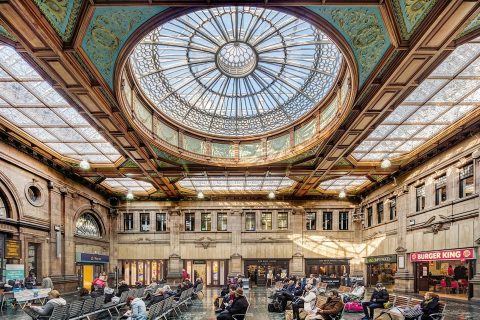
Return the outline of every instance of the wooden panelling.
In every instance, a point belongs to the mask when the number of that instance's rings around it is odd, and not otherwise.
[[[380,96],[373,104],[369,109],[375,111],[379,111],[384,109],[392,100],[398,92],[399,91],[384,91]]]
[[[420,57],[415,57],[411,58],[404,68],[399,71],[396,75],[393,80],[393,84],[398,85],[404,85],[411,81],[414,75],[428,62],[431,57],[429,56],[422,56]]]

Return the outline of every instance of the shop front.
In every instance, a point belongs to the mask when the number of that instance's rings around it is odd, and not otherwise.
[[[76,252],[76,264],[77,274],[79,281],[79,286],[91,290],[93,280],[97,277],[101,275],[102,273],[107,272],[107,265],[109,262],[109,256],[105,255],[85,253]]]
[[[255,284],[259,286],[263,286],[267,284],[267,278],[269,283],[274,282],[277,277],[284,278],[289,275],[289,259],[267,259],[253,260],[249,259],[244,261],[245,271],[245,276],[249,278],[252,285]]]
[[[475,264],[476,254],[474,248],[463,248],[459,249],[422,252],[415,252],[410,254],[410,262],[412,262],[414,267],[415,281],[414,285],[415,292],[420,293],[427,291],[433,291],[443,295],[466,299],[471,297],[473,292],[471,286],[470,281],[475,273]]]
[[[350,272],[350,259],[305,259],[305,272],[307,276],[312,274],[317,277],[320,277],[322,282],[327,283],[329,287],[337,287],[341,285],[343,279],[347,279]],[[342,284],[348,284],[347,282]]]
[[[205,286],[222,286],[227,283],[228,265],[227,260],[184,260],[184,267],[189,274],[193,282],[198,278],[202,279]]]
[[[123,276],[123,280],[127,282],[128,285],[132,286],[139,282],[143,284],[147,285],[154,281],[161,281],[166,279],[167,269],[167,264],[165,260],[125,260],[120,262],[122,267],[121,274]]]
[[[383,256],[377,256],[367,257],[365,261],[367,268],[367,286],[373,286],[379,282],[383,283],[385,285],[394,285],[395,274],[397,270],[397,255],[385,255]]]

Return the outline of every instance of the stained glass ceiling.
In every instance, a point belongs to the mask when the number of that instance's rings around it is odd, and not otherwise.
[[[29,136],[39,141],[62,156],[73,159],[80,160],[85,159],[92,163],[105,164],[111,164],[120,158],[118,151],[100,135],[98,131],[94,128],[47,83],[15,50],[8,46],[0,44],[0,117],[8,121]]]
[[[480,103],[480,37],[470,42],[458,47],[402,102],[351,154],[358,160],[369,161],[379,161],[385,158],[394,158],[410,152],[422,145],[437,134],[447,130],[473,111],[477,111]]]
[[[367,177],[363,176],[352,176],[346,175],[348,176],[343,176],[338,178],[324,181],[320,183],[319,188],[323,190],[330,191],[339,191],[344,189],[349,190],[355,189],[365,184],[370,181]]]
[[[181,188],[192,189],[197,192],[200,191],[208,193],[225,192],[239,193],[264,192],[276,191],[292,187],[295,182],[287,177],[233,177],[229,176],[227,177],[192,177],[181,180],[178,184]]]
[[[128,191],[135,192],[147,193],[154,190],[154,187],[150,183],[139,180],[128,178],[106,178],[102,183],[108,188],[112,189],[119,192],[127,193]]]
[[[235,6],[199,10],[177,18],[156,28],[138,43],[130,59],[137,83],[156,108],[162,113],[181,124],[205,133],[230,136],[242,136],[265,133],[292,123],[313,109],[323,100],[333,87],[343,60],[340,50],[325,33],[308,23],[291,15],[271,9]]]

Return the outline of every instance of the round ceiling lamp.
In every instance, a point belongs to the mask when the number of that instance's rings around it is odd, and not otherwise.
[[[274,199],[275,198],[275,194],[272,190],[270,193],[269,191],[268,198],[270,199]]]
[[[79,167],[83,170],[89,170],[90,168],[90,163],[85,159],[84,159],[79,163]]]
[[[197,197],[199,199],[204,199],[204,197],[205,197],[203,192],[198,192]]]
[[[346,193],[344,189],[342,189],[339,193],[338,197],[342,199],[346,198]]]
[[[131,190],[130,189],[126,195],[126,199],[129,200],[133,200],[134,198],[134,196]]]
[[[390,167],[391,167],[391,161],[387,158],[386,158],[382,160],[381,165],[380,165],[382,169],[386,169]]]

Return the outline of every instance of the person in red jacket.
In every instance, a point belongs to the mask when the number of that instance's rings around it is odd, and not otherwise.
[[[188,279],[190,279],[190,275],[188,273],[185,269],[182,269],[182,280],[184,281]]]

